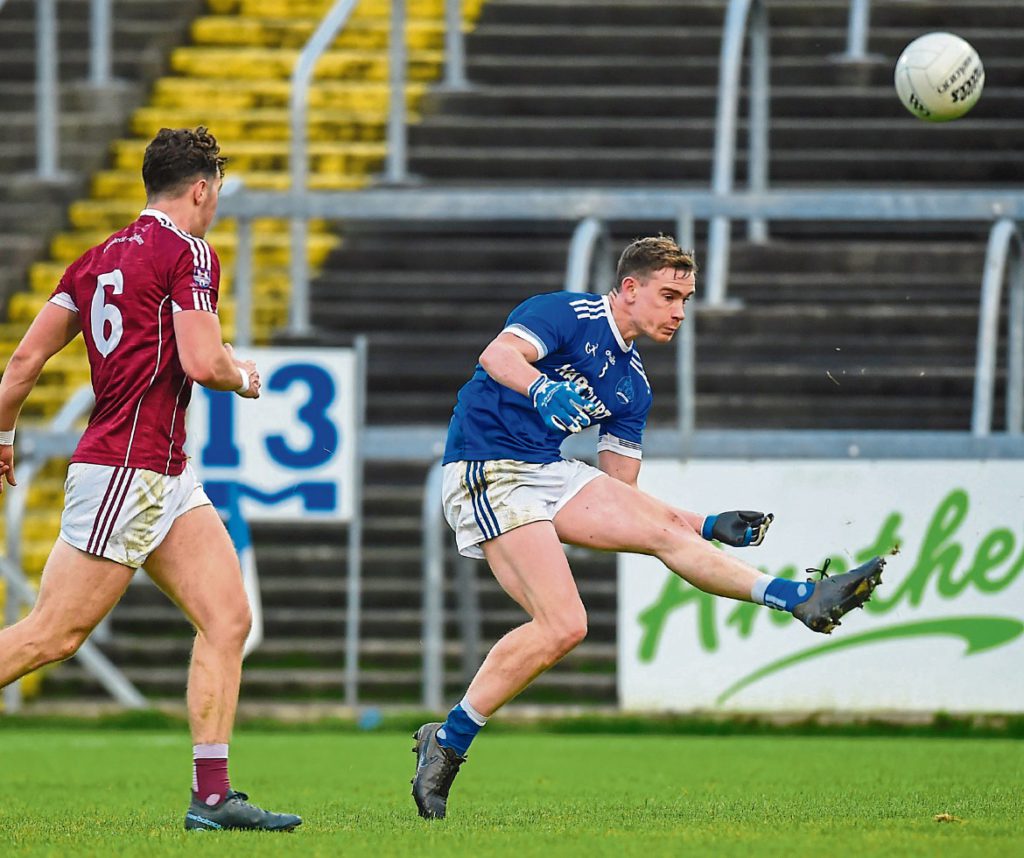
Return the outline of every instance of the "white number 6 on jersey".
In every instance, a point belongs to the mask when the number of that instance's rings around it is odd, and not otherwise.
[[[111,286],[113,295],[123,294],[124,283],[121,269],[116,269],[98,276],[96,289],[91,304],[91,328],[94,341],[97,349],[103,357],[108,356],[118,345],[123,333],[123,321],[121,311],[112,304],[105,303],[104,287]],[[110,336],[105,335],[105,323],[110,323]]]

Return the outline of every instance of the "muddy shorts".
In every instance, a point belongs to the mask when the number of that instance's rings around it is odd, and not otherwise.
[[[72,463],[69,468],[65,488],[65,506],[62,516],[60,537],[69,544],[81,550],[133,568],[140,567],[163,540],[178,517],[189,510],[211,503],[189,465],[179,476],[170,476],[143,469],[80,463]]]
[[[451,462],[443,467],[443,508],[446,519],[455,533],[458,550],[465,557],[480,558],[484,557],[480,544],[512,529],[537,521],[549,521],[587,484],[604,473],[598,469],[579,460],[560,460],[546,465],[504,459],[503,460]]]

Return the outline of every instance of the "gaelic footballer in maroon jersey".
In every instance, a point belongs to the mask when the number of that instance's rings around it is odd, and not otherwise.
[[[24,619],[0,631],[0,689],[44,665],[69,658],[121,598],[139,567],[180,607],[196,630],[186,696],[193,749],[193,781],[184,823],[185,830],[291,830],[302,822],[300,816],[267,812],[230,787],[227,750],[237,706],[243,651],[252,619],[238,558],[224,525],[184,458],[185,414],[193,383],[253,400],[260,396],[261,378],[254,362],[236,357],[224,340],[217,312],[220,266],[204,238],[216,213],[225,162],[215,137],[202,128],[161,130],[145,149],[142,172],[148,203],[139,218],[72,263],[14,351],[0,380],[0,483],[15,487],[15,423],[46,362],[83,333],[97,403],[68,471],[60,533],[44,566],[38,600]]]
[[[88,426],[71,461],[146,469],[170,475],[180,474],[185,466],[185,410],[191,398],[192,382],[182,369],[174,342],[173,314],[185,309],[216,313],[220,273],[219,259],[207,242],[179,229],[162,211],[146,208],[137,220],[82,256],[67,269],[49,301],[79,313],[97,401]]]

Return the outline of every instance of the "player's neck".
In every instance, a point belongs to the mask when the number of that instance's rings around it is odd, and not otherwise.
[[[628,310],[619,291],[613,291],[608,294],[608,300],[613,322],[616,326],[625,345],[630,347],[639,333],[631,322]]]
[[[158,211],[168,218],[179,230],[191,234],[195,234],[194,226],[188,208],[176,200],[161,199],[154,202],[147,201],[146,209]]]

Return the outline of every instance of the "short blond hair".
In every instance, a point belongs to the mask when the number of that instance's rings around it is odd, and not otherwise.
[[[672,236],[660,235],[636,239],[624,249],[618,261],[616,272],[616,281],[613,287],[613,291],[617,290],[625,277],[630,276],[643,279],[653,272],[666,268],[696,273],[698,269],[693,251],[683,251]]]

